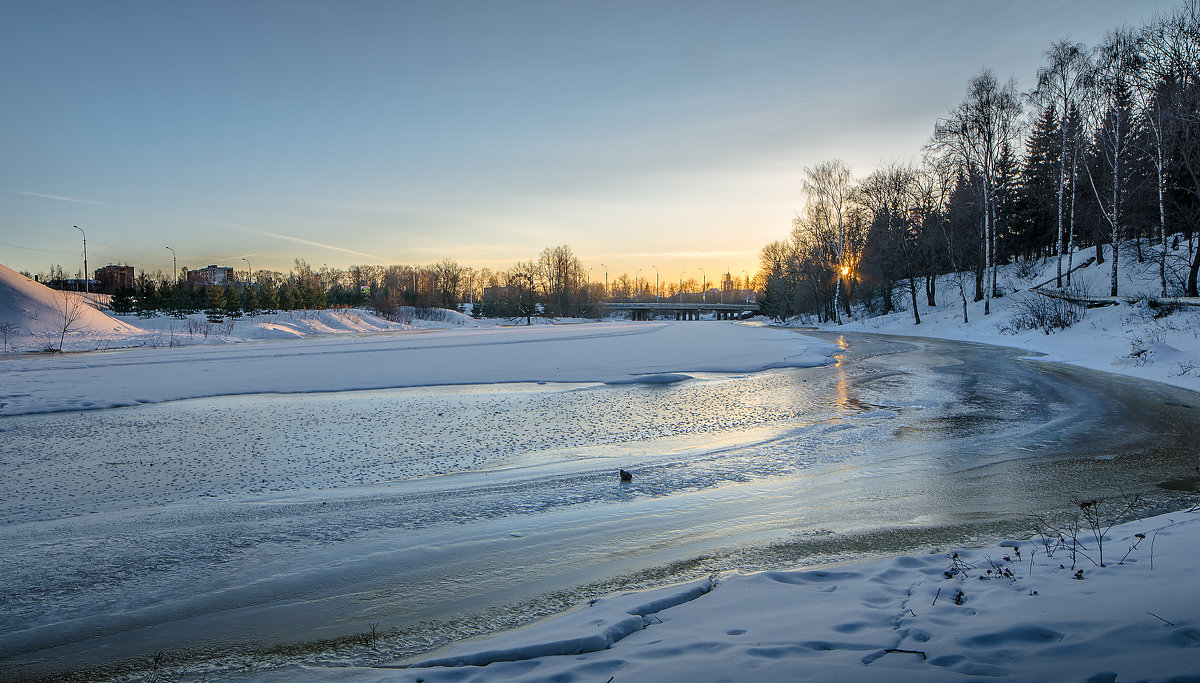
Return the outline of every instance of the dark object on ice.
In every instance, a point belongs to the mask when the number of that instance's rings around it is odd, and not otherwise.
[[[630,472],[620,469],[619,471],[620,481],[625,482],[632,482],[632,476]]]

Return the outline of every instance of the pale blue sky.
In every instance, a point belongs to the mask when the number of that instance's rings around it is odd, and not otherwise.
[[[141,269],[171,269],[170,244],[187,267],[216,264],[286,270],[295,257],[320,265],[430,263],[449,256],[466,265],[503,269],[557,244],[569,244],[592,270],[592,278],[658,269],[664,280],[754,269],[760,247],[787,234],[793,214],[802,207],[802,168],[828,158],[843,158],[861,175],[882,162],[915,159],[938,118],[961,99],[967,79],[986,66],[1028,88],[1050,42],[1065,37],[1091,44],[1118,24],[1138,25],[1174,4],[1101,0],[982,2],[343,2],[304,0],[172,2],[9,0],[0,4],[0,264],[36,272],[58,262],[71,272],[80,267],[77,225],[87,230],[89,267],[127,262]]]

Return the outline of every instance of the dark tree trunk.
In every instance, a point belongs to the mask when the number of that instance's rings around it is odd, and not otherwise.
[[[1190,265],[1189,274],[1187,284],[1187,291],[1186,295],[1190,297],[1195,297],[1200,296],[1197,287],[1197,276],[1200,271],[1200,248],[1194,252],[1193,259]]]
[[[910,292],[912,309],[914,317],[914,324],[917,325],[921,324],[918,307],[916,281],[915,277],[909,276],[908,281]]]

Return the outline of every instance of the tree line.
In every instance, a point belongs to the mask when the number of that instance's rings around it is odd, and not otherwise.
[[[757,281],[763,313],[779,318],[809,313],[823,320],[839,320],[857,304],[876,314],[897,310],[902,295],[919,324],[918,299],[936,306],[938,275],[967,273],[950,281],[965,318],[968,301],[983,302],[986,315],[993,297],[1004,295],[996,279],[999,265],[1038,259],[1056,259],[1056,287],[1070,286],[1075,251],[1094,248],[1094,262],[1109,265],[1109,295],[1118,296],[1117,264],[1127,257],[1154,264],[1161,295],[1196,296],[1200,258],[1195,227],[1200,219],[1200,4],[1194,0],[1139,28],[1114,29],[1092,48],[1062,39],[1046,49],[1032,89],[1025,92],[986,69],[969,80],[963,100],[936,123],[919,162],[888,164],[857,180],[842,161],[825,161],[804,169],[805,208],[794,220],[789,237],[762,247]]]
[[[337,307],[369,307],[384,317],[396,316],[403,307],[465,310],[470,303],[473,315],[516,318],[537,315],[575,317],[599,316],[598,304],[606,299],[604,284],[587,282],[590,274],[568,245],[544,249],[535,259],[518,262],[507,270],[473,269],[447,259],[428,265],[352,266],[345,269],[315,268],[298,258],[287,274],[271,270],[235,271],[234,281],[218,284],[202,284],[189,280],[186,270],[176,278],[159,271],[139,274],[131,287],[118,288],[109,304],[114,312],[148,317],[164,314],[180,317],[203,312],[211,318],[238,317],[268,312]],[[62,268],[51,267],[52,274]]]

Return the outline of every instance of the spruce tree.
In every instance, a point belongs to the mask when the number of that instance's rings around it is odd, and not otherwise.
[[[258,295],[261,307],[265,311],[273,313],[278,310],[278,306],[277,291],[273,284],[269,283],[259,285],[258,291]]]
[[[255,316],[259,311],[260,304],[254,287],[246,287],[242,293],[242,307],[247,316]]]
[[[209,322],[218,323],[223,322],[225,309],[225,296],[223,288],[216,286],[207,286],[205,292],[207,301],[205,313]]]
[[[113,312],[122,315],[132,312],[134,308],[134,293],[132,289],[127,287],[123,287],[116,290],[110,303],[110,307]]]
[[[1026,143],[1026,153],[1019,174],[1019,188],[1017,192],[1018,218],[1014,226],[1014,237],[1017,251],[1029,257],[1042,253],[1047,248],[1051,248],[1050,254],[1057,254],[1065,245],[1054,246],[1057,236],[1057,199],[1060,172],[1061,136],[1059,117],[1054,106],[1050,105],[1043,110],[1030,133]]]
[[[223,289],[223,296],[224,300],[223,307],[226,314],[231,317],[236,318],[240,318],[242,314],[241,297],[236,288],[231,284],[227,284]]]

